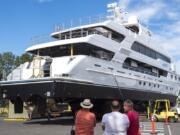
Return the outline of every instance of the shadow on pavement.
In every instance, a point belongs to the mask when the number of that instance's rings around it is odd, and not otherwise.
[[[74,119],[72,118],[54,118],[48,121],[47,119],[38,119],[26,122],[22,123],[25,124],[33,125],[32,124],[48,125],[65,125],[70,126],[68,125],[73,125],[74,121]]]

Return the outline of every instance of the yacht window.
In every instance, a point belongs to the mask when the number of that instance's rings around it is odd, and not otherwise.
[[[126,28],[132,31],[132,32],[139,33],[139,27],[134,25],[132,26],[126,26]]]
[[[116,32],[112,32],[112,40],[114,40],[118,42],[122,42],[123,41],[125,37],[123,35]]]
[[[173,75],[171,75],[171,79],[173,79]]]
[[[144,46],[140,46],[140,53],[145,54],[146,54],[146,48]]]
[[[168,57],[164,55],[159,53],[159,52],[154,51],[154,50],[149,48],[145,46],[140,43],[136,42],[134,42],[131,48],[133,50],[140,53],[145,55],[154,59],[160,59],[166,62],[170,63],[171,61],[169,57],[168,59]]]
[[[155,53],[152,49],[150,52],[150,57],[154,58],[155,60],[156,58],[156,51]]]
[[[39,50],[39,55],[42,56],[58,57],[74,55],[86,55],[102,59],[107,60],[111,60],[113,58],[114,54],[115,53],[104,49],[90,44],[84,43],[78,43],[80,44],[66,45],[57,46],[46,48],[42,48],[44,49]],[[37,54],[37,51],[34,51],[30,53]],[[71,50],[73,50],[73,54],[71,54]]]
[[[151,86],[151,83],[149,83],[149,86]]]
[[[146,49],[146,50],[145,54],[150,57],[151,57],[151,50],[150,49]]]
[[[140,72],[144,74],[148,74],[149,75],[158,77],[162,76],[167,77],[167,71],[161,70],[163,69],[159,69],[156,67],[154,67],[151,65],[138,61],[131,58],[127,58],[124,62],[123,64],[123,68],[131,70],[138,72]],[[133,60],[136,64],[136,68],[135,66],[132,66],[132,62]],[[156,71],[155,73],[153,69],[156,69]]]
[[[175,76],[175,80],[177,80],[177,76]]]

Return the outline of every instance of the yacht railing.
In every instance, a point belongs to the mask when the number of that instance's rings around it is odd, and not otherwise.
[[[106,16],[108,15],[98,15],[96,16],[92,16],[94,17],[88,16],[90,17],[84,17],[77,20],[72,20],[68,23],[66,23],[56,24],[54,28],[54,32],[62,31],[63,30],[72,28],[77,27],[84,25],[88,25],[91,24],[104,22],[105,21],[110,19]]]
[[[54,32],[57,32],[76,27],[80,27],[84,25],[88,25],[90,24],[103,22],[109,19],[108,18],[106,15],[98,15],[93,17],[88,17],[80,18],[80,19],[76,21],[72,20],[68,23],[66,23],[56,24],[54,27]],[[32,37],[31,40],[31,45],[33,45],[43,43],[49,42],[53,41],[62,40],[61,38],[59,39],[52,38],[50,35],[46,34],[42,35],[40,35]],[[89,35],[88,31],[85,31],[83,30],[79,33],[74,33],[76,32],[70,33],[73,31],[69,31],[70,38],[75,38],[77,34],[77,37],[84,37],[88,35]],[[64,39],[69,39],[68,37]],[[82,36],[79,36],[80,35]]]
[[[32,42],[29,44],[34,45],[48,42],[57,41],[58,39],[53,38],[49,35],[47,34],[43,34],[45,35],[41,35],[32,37],[30,42]]]
[[[31,41],[31,43],[32,45],[44,43],[53,41],[62,40],[70,39],[75,38],[85,37],[91,35],[95,34],[100,35],[104,35],[102,36],[108,37],[107,33],[100,32],[96,30],[92,30],[91,28],[91,30],[87,29],[88,30],[82,29],[78,29],[80,30],[69,31],[62,33],[61,32],[58,36],[58,38],[53,38],[48,35],[37,36],[32,38]]]

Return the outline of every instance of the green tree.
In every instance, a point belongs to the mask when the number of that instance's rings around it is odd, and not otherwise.
[[[32,57],[33,59],[32,55],[25,53],[20,56],[16,56],[11,52],[4,52],[6,53],[1,53],[0,56],[0,80],[2,80],[4,75],[5,78],[13,69],[26,62],[28,62],[32,61]]]
[[[6,53],[2,53],[0,57],[0,68],[1,80],[2,78],[3,75],[7,76],[12,70],[13,69],[15,68],[15,55],[11,52],[4,52]]]
[[[28,54],[29,53],[25,53],[20,56],[20,61],[22,65],[23,63],[32,61],[32,55]]]
[[[22,64],[26,62],[28,62],[32,61],[32,55],[25,53],[20,56],[16,56],[15,63],[16,68],[17,67]]]
[[[2,79],[3,73],[3,69],[2,58],[2,54],[0,54],[0,81]]]
[[[15,61],[15,66],[17,67],[21,64],[21,60],[20,56],[16,56]]]

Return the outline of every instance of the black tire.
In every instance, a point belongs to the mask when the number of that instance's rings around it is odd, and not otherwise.
[[[168,120],[170,123],[175,123],[176,122],[176,118],[174,117],[169,117]]]
[[[154,121],[157,122],[159,121],[157,117],[155,115],[154,117]]]

